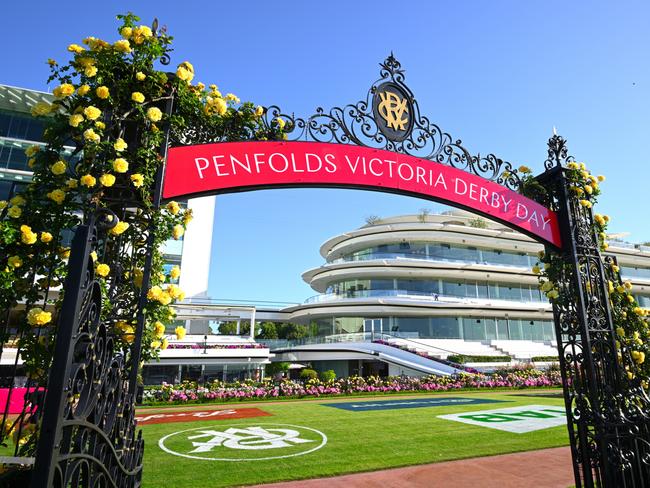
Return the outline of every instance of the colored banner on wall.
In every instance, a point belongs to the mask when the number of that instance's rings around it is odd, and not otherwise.
[[[561,243],[557,217],[554,212],[515,192],[479,176],[439,163],[389,151],[352,145],[309,142],[257,142],[220,143],[169,148],[163,187],[163,199],[244,191],[265,188],[296,187],[345,187],[399,193],[428,199],[477,212],[494,219],[510,224],[523,232],[559,247]]]

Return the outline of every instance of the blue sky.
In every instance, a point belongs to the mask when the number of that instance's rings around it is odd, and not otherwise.
[[[423,112],[474,153],[495,153],[502,158],[540,171],[553,125],[568,140],[570,152],[596,172],[608,176],[597,211],[612,215],[611,232],[630,232],[629,241],[650,241],[646,204],[650,177],[648,162],[650,139],[650,3],[641,1],[443,1],[332,1],[324,2],[285,1],[281,2],[135,2],[53,3],[44,1],[12,2],[3,6],[1,83],[47,90],[47,57],[65,59],[67,45],[89,35],[116,40],[115,14],[132,10],[148,24],[156,16],[176,38],[172,62],[192,61],[197,73],[196,79],[260,104],[276,104],[295,114],[308,117],[318,105],[327,108],[361,100],[378,74],[378,65],[392,50],[406,70],[407,80]],[[408,197],[361,191],[296,189],[264,191],[220,196],[217,200],[210,289],[214,298],[300,301],[315,293],[299,278],[302,272],[323,263],[317,248],[329,237],[360,226],[368,215],[387,216],[441,208],[428,202]]]

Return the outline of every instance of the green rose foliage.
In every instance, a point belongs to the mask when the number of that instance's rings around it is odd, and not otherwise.
[[[159,247],[168,239],[181,237],[191,220],[191,212],[174,203],[156,209],[153,204],[154,179],[163,161],[160,154],[168,129],[171,144],[249,140],[276,140],[285,138],[284,123],[264,124],[262,117],[264,110],[231,94],[222,95],[215,85],[193,84],[194,68],[189,62],[180,63],[175,72],[166,72],[160,61],[168,58],[172,48],[172,39],[163,28],[158,33],[140,23],[135,14],[119,15],[118,39],[112,42],[90,37],[68,47],[69,60],[60,64],[50,59],[51,75],[48,81],[57,83],[53,104],[38,103],[32,113],[46,120],[45,144],[27,149],[29,163],[34,172],[33,181],[22,190],[17,200],[0,205],[0,309],[11,310],[20,335],[3,338],[24,349],[22,357],[29,373],[43,383],[51,362],[58,315],[64,292],[59,286],[65,281],[71,233],[99,207],[114,210],[119,220],[95,256],[96,278],[100,280],[104,296],[102,317],[109,325],[118,345],[128,355],[132,343],[138,300],[147,294],[142,360],[155,358],[166,339],[156,323],[169,324],[174,318],[173,304],[185,296],[163,271],[164,260]],[[142,252],[152,228],[154,242],[153,265],[148,289],[142,290],[146,253]],[[131,192],[139,204],[134,208],[124,209],[119,202],[125,192]],[[52,312],[51,321],[46,314],[29,316],[29,311],[37,307]],[[165,113],[170,94],[174,94],[172,114]],[[108,291],[116,283],[116,295],[108,299]]]

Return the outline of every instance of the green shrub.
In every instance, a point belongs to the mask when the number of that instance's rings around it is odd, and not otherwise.
[[[534,356],[536,357],[532,357],[532,361],[535,362],[559,362],[559,357],[557,356]]]
[[[267,375],[274,376],[280,373],[288,372],[290,363],[286,362],[272,362],[266,365],[265,370]]]
[[[324,382],[328,382],[333,381],[336,379],[336,375],[334,371],[332,370],[325,370],[327,371],[323,371],[320,375],[320,379]]]
[[[318,374],[315,370],[308,368],[304,368],[300,373],[300,378],[305,381],[314,379],[318,379]]]
[[[459,355],[448,355],[447,360],[458,364],[471,363],[478,363],[501,362],[510,362],[512,357],[506,356],[481,356]]]

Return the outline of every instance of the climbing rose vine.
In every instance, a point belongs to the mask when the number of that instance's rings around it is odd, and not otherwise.
[[[229,93],[223,96],[216,86],[194,82],[196,71],[191,63],[183,60],[171,74],[159,68],[161,60],[169,60],[172,39],[163,28],[159,32],[139,23],[138,16],[120,15],[119,37],[111,41],[90,37],[67,47],[66,62],[49,61],[54,99],[53,103],[38,102],[31,113],[45,120],[44,143],[27,148],[28,166],[34,171],[33,180],[8,201],[0,201],[0,309],[10,311],[15,334],[3,338],[4,343],[19,347],[26,372],[41,385],[45,386],[57,330],[57,322],[65,289],[61,288],[66,277],[72,232],[99,209],[116,210],[108,236],[92,255],[96,276],[105,292],[101,318],[108,323],[120,349],[128,356],[135,335],[137,304],[142,294],[146,295],[143,361],[151,360],[167,345],[166,326],[174,320],[173,304],[185,297],[176,282],[182,272],[177,265],[164,273],[160,246],[169,239],[181,239],[192,219],[191,211],[172,201],[157,209],[153,203],[154,183],[162,161],[161,152],[168,131],[171,144],[187,144],[195,142],[284,138],[284,120],[263,123],[264,110]],[[142,291],[146,239],[153,232],[153,266],[149,288]],[[118,288],[118,300],[106,299],[112,287]],[[167,114],[169,95],[173,94],[173,109]],[[183,326],[175,329],[177,337],[186,335]]]
[[[640,306],[632,294],[632,283],[621,279],[620,270],[612,258],[606,256],[603,263],[606,271],[606,286],[616,337],[615,344],[624,379],[632,386],[639,385],[647,391],[649,387],[650,373],[650,361],[645,360],[650,352],[650,317],[649,310]],[[570,197],[576,200],[577,205],[590,214],[597,201],[597,197],[601,194],[600,185],[606,177],[591,175],[585,164],[571,161],[566,164],[566,176],[569,182]],[[564,267],[567,266],[560,255],[554,252],[543,252],[539,253],[539,261],[531,270],[538,276],[540,289],[552,303],[574,299],[561,291],[559,284],[566,275]],[[597,237],[601,253],[608,250],[607,229],[610,220],[609,216],[595,213],[592,220],[594,225],[591,230]],[[545,201],[544,188],[533,178],[529,170],[524,172],[524,192],[530,196]]]

